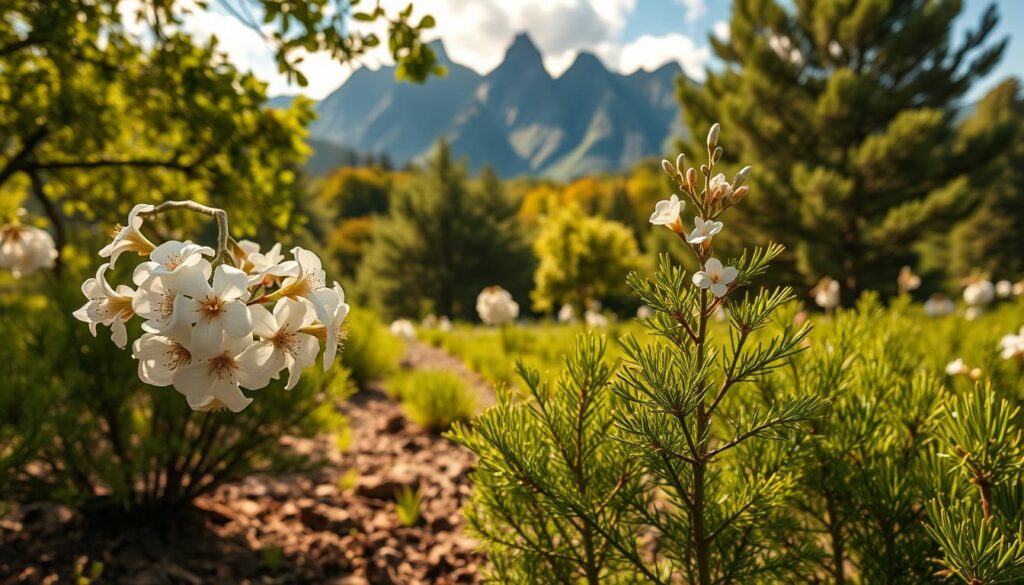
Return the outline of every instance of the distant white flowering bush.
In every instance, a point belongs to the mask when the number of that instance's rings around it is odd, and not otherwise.
[[[132,345],[132,356],[138,360],[139,379],[153,386],[174,386],[195,410],[242,410],[253,401],[242,389],[259,390],[288,370],[286,390],[295,387],[303,370],[315,363],[324,342],[323,365],[325,372],[333,363],[349,309],[343,289],[337,282],[329,287],[319,258],[311,251],[298,247],[291,249],[292,259],[284,260],[279,242],[264,254],[257,243],[233,240],[229,235],[226,212],[189,201],[170,201],[157,206],[142,204],[133,207],[125,227],[118,227],[110,244],[99,251],[100,257],[109,258],[81,288],[88,301],[73,316],[88,324],[94,336],[98,325],[111,327],[114,344],[124,349],[128,342],[127,322],[138,315],[143,333]],[[214,216],[219,230],[217,249],[177,240],[155,243],[142,233],[143,220],[176,208]],[[131,284],[110,285],[107,274],[127,251],[149,259],[135,266]]]
[[[399,319],[392,322],[390,326],[390,330],[393,335],[407,341],[413,341],[416,337],[416,332],[415,327],[412,322],[406,319]]]
[[[476,308],[481,320],[488,325],[502,325],[513,321],[519,316],[519,305],[514,300],[509,292],[500,286],[491,286],[482,290],[477,299]]]
[[[51,235],[42,229],[18,223],[4,224],[0,230],[0,267],[9,269],[15,278],[30,275],[39,270],[53,267],[58,255],[54,241]]]

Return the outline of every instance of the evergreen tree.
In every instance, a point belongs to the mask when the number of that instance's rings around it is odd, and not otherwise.
[[[774,0],[736,0],[733,4],[729,39],[710,39],[725,67],[709,71],[705,84],[679,83],[679,95],[688,126],[695,131],[716,119],[739,132],[731,144],[734,156],[755,166],[754,185],[759,196],[742,211],[743,226],[786,245],[792,252],[784,279],[799,275],[808,286],[825,274],[839,279],[846,303],[867,287],[893,293],[899,267],[912,261],[911,246],[929,232],[945,229],[969,208],[971,194],[964,174],[991,153],[992,144],[979,141],[970,152],[955,149],[954,107],[975,80],[993,70],[1007,41],[989,42],[998,17],[993,6],[959,44],[952,37],[953,23],[962,8],[957,0],[798,0],[789,8]]]
[[[485,287],[499,284],[520,298],[528,288],[530,261],[529,250],[515,216],[515,206],[508,202],[504,190],[493,174],[485,174],[483,187],[470,183],[464,163],[454,161],[449,147],[443,140],[436,149],[425,171],[399,184],[391,197],[389,213],[374,222],[373,239],[366,253],[360,273],[363,289],[385,314],[413,316],[426,309],[440,315],[467,318],[474,316],[476,295]]]
[[[994,130],[999,132],[1000,151],[970,175],[972,190],[981,194],[980,205],[970,217],[956,226],[949,238],[951,276],[966,277],[976,270],[988,272],[993,278],[1017,279],[1024,275],[1024,157],[1024,104],[1019,79],[1009,79],[994,88],[979,102],[973,115],[964,122],[961,132],[965,150],[979,136],[989,135]]]
[[[704,186],[696,184],[696,170],[665,166],[683,194],[710,224],[707,232],[683,232],[678,198],[659,202],[651,221],[671,228],[702,268],[691,277],[664,256],[660,268],[649,281],[632,272],[628,284],[655,313],[643,323],[650,335],[622,338],[623,364],[614,380],[601,362],[604,345],[585,337],[566,360],[565,372],[551,385],[536,372],[519,367],[526,391],[520,398],[506,393],[470,427],[456,426],[451,435],[479,455],[470,519],[494,563],[494,580],[512,583],[772,583],[791,582],[807,552],[794,535],[800,530],[785,508],[786,499],[796,497],[794,431],[821,413],[826,402],[808,393],[757,394],[738,390],[790,361],[810,329],[787,320],[774,321],[774,313],[793,298],[790,288],[741,294],[782,250],[776,245],[756,249],[722,265],[715,257],[711,238],[723,227],[713,223],[747,192],[708,182],[717,159],[717,125],[710,134]],[[728,339],[717,342],[708,327],[714,312],[724,304],[731,310]]]

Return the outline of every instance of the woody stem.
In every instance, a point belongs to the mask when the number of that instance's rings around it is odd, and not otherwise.
[[[155,216],[174,209],[182,209],[210,216],[216,220],[218,228],[218,234],[216,254],[214,264],[222,264],[228,260],[228,250],[229,234],[227,214],[223,209],[206,206],[190,200],[181,201],[166,201],[154,207],[151,211],[140,213],[140,215],[146,217]]]

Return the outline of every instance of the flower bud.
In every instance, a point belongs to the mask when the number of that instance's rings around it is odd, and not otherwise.
[[[751,166],[745,166],[738,172],[734,179],[733,185],[737,187],[741,185],[748,179],[752,169]]]
[[[701,172],[705,175],[710,175],[710,169],[708,165],[706,164],[702,164],[700,168]]]
[[[720,124],[716,123],[711,126],[711,127],[707,136],[707,147],[709,152],[712,152],[717,146],[720,128]]]
[[[676,168],[682,177],[685,167],[685,157],[683,153],[680,153],[676,159]]]
[[[679,173],[673,165],[666,159],[662,159],[662,167],[665,172],[674,180],[679,181],[680,177]]]
[[[697,177],[697,173],[695,169],[691,167],[687,171],[686,175],[686,179],[687,185],[691,193],[696,193]]]
[[[716,164],[720,160],[722,156],[724,151],[723,151],[722,147],[717,147],[714,151],[711,160],[711,164]]]
[[[737,188],[733,191],[730,200],[733,204],[737,203],[743,199],[747,195],[749,191],[749,186],[744,185]]]

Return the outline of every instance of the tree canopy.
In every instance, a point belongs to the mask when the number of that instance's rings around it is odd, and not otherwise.
[[[797,0],[791,8],[773,0],[737,0],[733,3],[730,36],[710,40],[724,67],[709,71],[705,84],[679,83],[679,95],[689,127],[695,131],[717,120],[731,133],[728,148],[737,159],[753,164],[752,186],[759,196],[744,209],[742,227],[785,244],[793,253],[777,276],[792,282],[796,276],[808,284],[827,274],[840,280],[847,303],[864,289],[891,290],[900,266],[913,259],[913,247],[924,235],[946,228],[970,208],[972,196],[966,178],[967,171],[994,151],[992,135],[980,136],[966,149],[957,148],[955,126],[956,106],[975,80],[991,71],[1002,55],[1007,40],[991,40],[998,17],[993,6],[961,40],[953,39],[953,23],[962,10],[957,0],[825,1]]]
[[[68,239],[67,221],[122,216],[134,201],[184,198],[230,206],[236,209],[234,230],[244,234],[264,222],[283,228],[291,223],[297,168],[307,155],[304,126],[313,118],[309,100],[297,99],[288,111],[265,109],[266,86],[250,74],[238,71],[219,50],[215,36],[203,44],[182,30],[187,7],[183,2],[141,2],[132,15],[119,0],[14,1],[0,7],[0,212],[10,215],[31,195],[35,209],[49,218],[60,249]],[[375,35],[344,30],[347,19],[388,21],[391,51],[399,64],[399,74],[417,81],[438,70],[432,51],[420,42],[418,32],[433,25],[432,18],[410,24],[411,8],[391,17],[378,8],[360,16],[355,7],[335,12],[331,0],[254,0],[249,7],[278,30],[267,39],[275,49],[280,70],[300,84],[305,82],[297,68],[303,52],[326,51],[339,60],[351,59],[381,42]],[[128,20],[134,20],[144,31],[131,32]],[[241,13],[238,19],[255,26]]]

